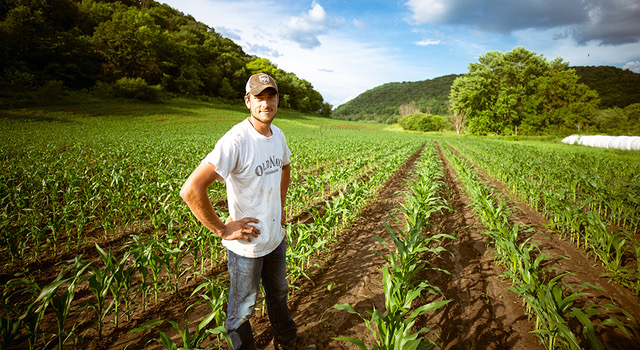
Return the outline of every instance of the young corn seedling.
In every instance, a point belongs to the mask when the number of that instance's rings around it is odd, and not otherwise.
[[[77,325],[73,325],[70,330],[66,330],[66,322],[70,314],[77,287],[79,286],[82,281],[84,272],[89,269],[90,264],[82,260],[80,255],[74,259],[67,261],[72,266],[65,266],[54,281],[43,289],[35,302],[39,305],[35,312],[43,316],[50,305],[53,310],[57,326],[57,333],[54,333],[53,337],[44,344],[45,349],[48,345],[57,340],[58,349],[62,350],[66,342],[70,339],[76,337],[75,330]],[[64,288],[59,295],[60,288]],[[70,277],[66,277],[69,273]]]
[[[34,283],[25,279],[14,279],[7,282],[4,288],[3,299],[0,303],[0,328],[2,339],[0,345],[0,349],[10,349],[12,345],[15,345],[27,340],[29,334],[24,334],[23,328],[26,328],[25,322],[29,323],[29,316],[35,317],[34,313],[27,311],[23,315],[19,304],[13,302],[12,298],[18,294],[25,294],[27,293],[34,294],[39,291],[39,287]],[[34,308],[34,303],[27,307]]]
[[[126,265],[130,256],[129,252],[125,253],[123,257],[119,260],[109,251],[105,251],[96,243],[95,245],[105,268],[92,267],[92,274],[88,277],[89,288],[95,297],[95,302],[87,305],[96,312],[97,318],[97,329],[99,338],[102,338],[102,332],[104,324],[104,320],[113,308],[114,314],[114,326],[117,327],[119,320],[120,304],[126,291],[125,287],[131,284],[131,280],[132,276],[131,271],[126,271]],[[107,304],[107,298],[109,294],[112,300]]]
[[[166,239],[157,241],[156,248],[163,254],[157,256],[161,256],[160,260],[169,274],[169,284],[171,281],[171,276],[173,276],[173,281],[172,288],[174,292],[178,290],[179,286],[179,280],[182,275],[188,271],[188,267],[184,268],[182,265],[182,261],[185,256],[184,248],[188,248],[187,246],[188,242],[183,239],[179,239],[173,237]],[[177,241],[176,247],[173,247],[173,243]]]
[[[95,267],[91,268],[92,272],[88,279],[89,287],[95,298],[95,302],[88,304],[88,307],[92,309],[96,312],[96,318],[98,337],[102,339],[102,331],[104,319],[108,314],[114,304],[115,299],[112,299],[110,303],[107,305],[107,298],[111,287],[114,282],[115,274],[114,258],[110,251],[106,252],[96,243],[95,245],[100,255],[104,268]]]
[[[11,343],[11,338],[18,335],[13,332],[15,327],[23,328],[28,345],[29,350],[36,349],[40,338],[44,341],[43,333],[40,327],[44,317],[44,313],[37,313],[36,309],[38,305],[35,301],[35,297],[40,294],[41,288],[34,282],[24,278],[18,278],[7,281],[3,293],[4,299],[2,304],[4,309],[8,311],[8,315],[3,322],[3,330],[7,335],[3,337],[3,343],[7,345],[6,349],[10,349],[9,345],[16,345]],[[19,308],[20,304],[13,302],[14,298],[30,300],[25,306],[24,311]],[[22,332],[18,328],[17,332]]]
[[[224,327],[225,326],[218,326],[212,329],[207,327],[215,318],[215,312],[213,312],[201,320],[194,332],[190,331],[188,322],[186,320],[182,329],[177,322],[170,320],[152,320],[129,332],[134,333],[149,329],[155,329],[160,335],[160,339],[153,339],[148,342],[156,341],[161,342],[165,349],[171,350],[188,349],[200,349],[209,336],[212,335],[224,339],[232,349],[231,341]],[[180,335],[182,342],[182,347],[177,344],[164,332],[155,328],[164,322],[168,322]]]
[[[402,296],[400,290],[403,287],[399,284],[394,284],[389,269],[385,268],[383,272],[383,282],[385,290],[385,302],[388,311],[383,313],[375,309],[366,312],[368,317],[354,310],[352,306],[348,304],[335,305],[333,308],[346,311],[357,315],[364,321],[367,328],[372,334],[376,340],[376,344],[369,349],[374,350],[428,349],[439,344],[425,337],[418,337],[422,334],[431,331],[426,327],[421,329],[417,332],[413,332],[414,325],[417,317],[437,309],[447,304],[451,300],[445,300],[422,305],[409,314],[413,301],[420,296],[423,287],[419,286],[408,291],[409,293]],[[360,339],[348,337],[339,337],[335,340],[342,340],[358,346],[361,350],[367,350],[366,344]]]
[[[0,316],[0,333],[2,336],[2,340],[0,344],[0,349],[9,349],[13,345],[18,344],[26,340],[26,335],[21,333],[21,331],[24,326],[22,319],[14,319],[9,316]],[[0,306],[4,313],[14,314],[15,312],[10,306],[2,302]]]
[[[207,303],[211,307],[214,321],[216,326],[223,326],[226,318],[226,314],[224,306],[228,297],[228,283],[227,278],[219,276],[215,280],[205,275],[206,282],[201,284],[192,292],[191,297],[202,291],[205,293],[199,294],[203,299],[189,306],[186,310],[187,311],[191,308],[201,303]]]

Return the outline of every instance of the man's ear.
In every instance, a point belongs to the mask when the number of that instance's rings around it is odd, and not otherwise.
[[[248,109],[250,109],[250,97],[247,93],[244,98],[245,104]]]

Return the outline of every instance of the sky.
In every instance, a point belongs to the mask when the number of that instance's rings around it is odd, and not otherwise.
[[[375,87],[391,82],[420,81],[451,74],[468,73],[468,65],[490,51],[507,52],[520,45],[550,61],[559,57],[572,66],[614,66],[640,73],[640,0],[359,0],[159,0],[207,25],[223,36],[239,44],[246,53],[268,59],[278,67],[310,82],[326,101],[336,107]]]

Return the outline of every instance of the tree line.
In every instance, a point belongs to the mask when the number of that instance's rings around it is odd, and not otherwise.
[[[478,61],[469,64],[469,72],[461,75],[450,75],[418,82],[389,83],[377,87],[336,108],[333,114],[335,118],[355,120],[374,120],[379,122],[396,123],[409,130],[432,131],[447,129],[476,134],[529,134],[604,133],[614,135],[640,135],[640,74],[613,67],[570,67],[559,58],[549,61],[542,56],[518,46],[507,53],[493,51],[481,56]],[[442,115],[447,122],[443,125],[437,121]]]
[[[624,132],[637,132],[637,116],[632,104],[625,107],[625,117],[617,119],[607,117],[608,111],[601,111],[601,97],[596,90],[581,82],[579,74],[560,58],[548,61],[541,55],[521,47],[516,47],[511,51],[504,53],[496,51],[491,51],[479,57],[478,62],[469,63],[469,72],[456,79],[451,87],[450,98],[451,109],[456,121],[464,124],[470,133],[482,135],[491,134],[498,135],[580,133],[604,132],[617,133],[621,130],[620,126],[631,127]],[[597,122],[607,119],[615,124]],[[596,87],[603,82],[593,83]],[[636,84],[640,83],[640,79],[636,79]]]
[[[367,91],[335,109],[332,115],[335,118],[349,120],[372,120],[383,123],[395,123],[404,115],[420,112],[428,114],[449,115],[448,102],[452,82],[460,75],[452,74],[428,80],[412,82],[395,82],[382,85]],[[407,105],[415,107],[416,111],[411,113],[402,113],[402,107]]]
[[[151,0],[5,0],[0,3],[0,91],[6,98],[17,98],[21,94],[44,89],[49,92],[66,89],[94,91],[98,93],[130,93],[144,99],[155,99],[160,92],[193,97],[207,96],[231,100],[241,99],[244,94],[245,83],[249,76],[257,72],[266,72],[274,76],[281,91],[281,107],[329,115],[332,108],[309,82],[281,69],[266,59],[246,54],[239,45],[217,33],[214,29],[164,4]]]

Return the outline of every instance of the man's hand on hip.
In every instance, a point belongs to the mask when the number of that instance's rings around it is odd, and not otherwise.
[[[252,225],[249,225],[249,223],[258,223],[259,221],[254,218],[245,218],[235,221],[231,221],[225,224],[225,229],[221,236],[222,239],[229,240],[244,239],[250,243],[252,238],[256,238],[260,234],[260,230],[256,227]]]

